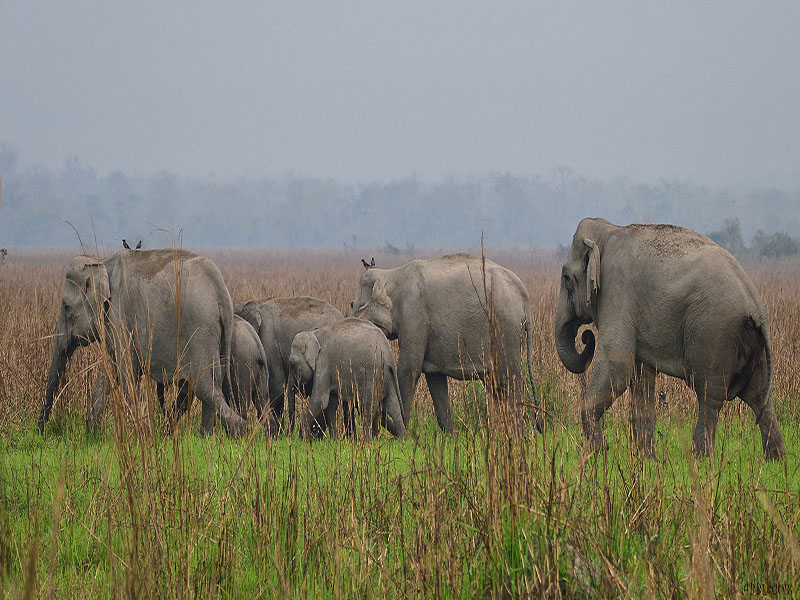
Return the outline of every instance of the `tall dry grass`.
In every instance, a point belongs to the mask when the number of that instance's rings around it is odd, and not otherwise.
[[[654,460],[642,460],[626,441],[627,400],[621,397],[605,419],[611,450],[588,461],[580,460],[579,399],[586,380],[565,372],[554,349],[553,325],[561,262],[547,253],[488,251],[486,256],[518,273],[531,295],[535,379],[546,408],[553,416],[544,435],[518,439],[480,425],[481,390],[467,382],[450,382],[454,416],[461,432],[456,440],[439,434],[423,378],[415,399],[415,428],[409,441],[303,443],[295,438],[269,441],[255,425],[244,440],[198,438],[199,407],[173,436],[164,435],[152,385],[145,384],[140,395],[145,409],[134,424],[115,385],[104,431],[86,438],[81,425],[98,369],[109,367],[97,344],[75,351],[46,436],[32,432],[41,402],[68,255],[57,253],[12,253],[0,269],[0,441],[8,457],[0,474],[0,597],[56,595],[78,597],[201,597],[224,596],[366,597],[518,596],[579,597],[707,597],[715,591],[734,598],[759,594],[798,596],[800,493],[795,434],[787,436],[790,458],[780,466],[763,465],[752,413],[739,401],[725,406],[714,459],[696,463],[687,452],[697,401],[683,383],[659,376],[657,390],[666,392],[666,406],[659,404],[657,428],[662,438]],[[358,288],[360,252],[209,250],[205,252],[219,265],[235,302],[281,295],[311,295],[328,301],[346,314]],[[781,424],[796,431],[800,414],[800,379],[795,364],[800,332],[800,269],[793,263],[746,266],[769,310],[774,356],[775,402]],[[379,267],[402,265],[408,257],[375,254]]]

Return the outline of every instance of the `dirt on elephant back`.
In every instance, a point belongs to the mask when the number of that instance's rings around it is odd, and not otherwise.
[[[192,252],[180,249],[154,249],[156,250],[129,251],[131,255],[126,261],[130,271],[147,280],[151,279],[175,261],[184,262],[200,256]]]
[[[680,257],[700,247],[714,245],[713,241],[708,238],[689,229],[669,224],[633,224],[626,227],[638,231],[646,238],[646,244],[652,251],[653,255],[667,257]]]
[[[439,260],[445,261],[446,260],[453,260],[462,261],[471,259],[475,259],[480,258],[473,255],[466,253],[452,253],[439,257]]]
[[[268,301],[271,304],[283,315],[293,318],[314,314],[324,314],[331,308],[328,303],[311,297],[292,297],[290,298],[274,298]]]

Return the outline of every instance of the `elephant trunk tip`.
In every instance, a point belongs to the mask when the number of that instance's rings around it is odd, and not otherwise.
[[[559,357],[566,368],[571,372],[577,374],[581,374],[585,372],[593,357],[596,344],[595,334],[589,329],[584,330],[581,336],[581,340],[585,347],[582,352],[578,353],[575,347],[575,340],[580,323],[576,320],[572,320],[557,328],[556,335],[556,344]]]

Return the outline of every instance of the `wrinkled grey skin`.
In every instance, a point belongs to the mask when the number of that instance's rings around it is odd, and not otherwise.
[[[309,297],[280,297],[262,301],[251,301],[237,306],[235,312],[251,324],[257,333],[263,346],[267,360],[269,384],[269,425],[273,434],[277,434],[282,422],[287,381],[289,376],[289,360],[291,345],[296,334],[329,324],[344,318],[341,312],[325,301]],[[304,393],[310,394],[310,390],[305,388]]]
[[[771,343],[766,311],[755,287],[734,257],[709,239],[689,230],[669,225],[632,225],[621,228],[601,219],[585,219],[580,222],[562,270],[560,295],[556,311],[555,336],[558,353],[565,367],[575,373],[584,373],[595,352],[595,335],[587,329],[581,337],[587,347],[579,354],[574,343],[580,325],[594,323],[597,328],[596,361],[581,411],[584,436],[590,448],[596,450],[607,446],[598,422],[605,411],[628,386],[632,386],[632,430],[638,446],[644,453],[652,453],[655,414],[654,383],[656,371],[683,379],[695,388],[699,403],[698,418],[693,439],[693,451],[700,455],[709,455],[713,450],[718,413],[724,401],[739,397],[753,409],[760,427],[765,457],[776,459],[786,454],[771,397]]]
[[[528,365],[533,403],[538,404],[532,374],[532,338],[529,295],[523,284],[513,272],[487,260],[485,290],[481,258],[465,254],[455,254],[428,260],[415,260],[395,269],[368,268],[361,275],[358,295],[352,306],[354,316],[366,319],[378,326],[389,339],[397,339],[399,344],[398,377],[403,406],[404,423],[408,426],[414,393],[420,373],[425,373],[439,425],[445,432],[454,433],[447,382],[447,377],[463,380],[478,379],[485,381],[490,372],[490,346],[496,347],[498,386],[501,396],[518,398],[524,390],[521,356],[521,340],[526,344]],[[493,311],[496,335],[492,343],[486,308],[488,299]],[[541,429],[538,413],[536,427]]]
[[[227,404],[226,396],[230,397],[230,353],[233,330],[233,309],[230,296],[218,269],[210,259],[182,250],[163,249],[140,251],[123,250],[103,260],[82,256],[73,259],[67,271],[55,336],[45,396],[38,422],[41,431],[49,417],[53,401],[69,359],[76,348],[98,340],[105,345],[127,398],[131,399],[138,375],[147,372],[163,388],[164,384],[177,383],[185,405],[186,390],[191,388],[211,416],[219,416],[228,434],[235,437],[244,433],[245,423]],[[102,372],[97,381],[87,425],[92,428],[98,423],[105,406],[108,384]],[[205,419],[202,431],[208,434],[213,426]]]
[[[403,420],[394,354],[388,341],[381,331],[370,322],[355,318],[347,318],[324,327],[296,334],[292,344],[290,354],[290,380],[288,390],[288,406],[290,422],[294,420],[295,390],[299,385],[313,383],[304,432],[310,433],[315,422],[324,432],[326,426],[332,438],[337,435],[336,410],[342,405],[346,434],[353,434],[355,410],[359,410],[363,434],[366,438],[377,436],[379,424],[383,424],[395,437],[405,438],[407,434]]]

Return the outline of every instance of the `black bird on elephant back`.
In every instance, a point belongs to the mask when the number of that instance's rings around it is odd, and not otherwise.
[[[761,432],[763,450],[767,459],[779,459],[786,454],[772,399],[772,352],[767,313],[758,292],[738,261],[727,251],[707,237],[674,225],[630,225],[622,228],[602,219],[581,220],[561,272],[560,294],[556,310],[555,337],[558,354],[565,367],[573,373],[584,373],[596,353],[594,370],[582,403],[581,417],[584,436],[589,450],[601,450],[608,447],[598,422],[616,398],[630,386],[632,391],[631,426],[639,450],[652,455],[655,414],[655,379],[656,371],[685,380],[697,392],[698,418],[693,437],[693,451],[701,457],[712,454],[719,412],[725,401],[740,397],[753,411]],[[588,329],[580,336],[586,347],[579,354],[574,344],[580,327],[591,322],[597,327],[597,337]]]

